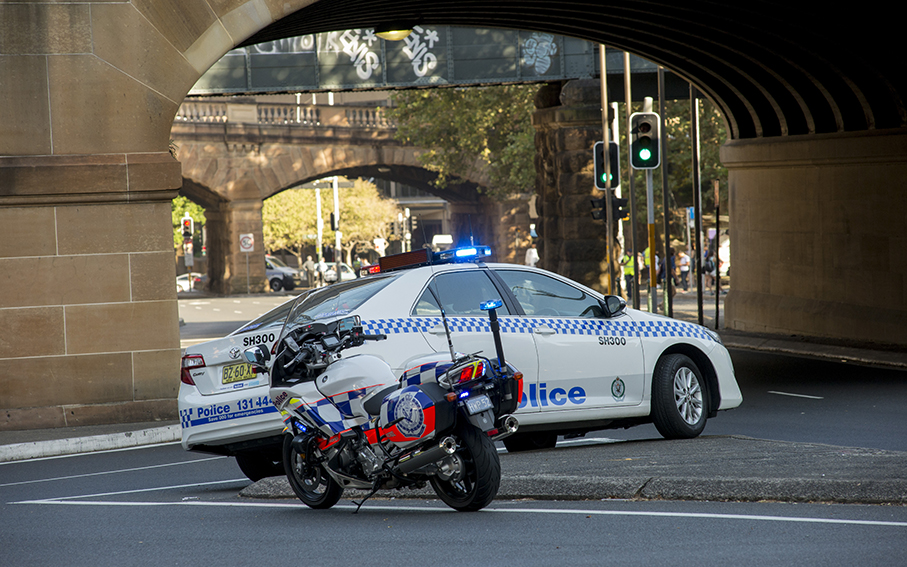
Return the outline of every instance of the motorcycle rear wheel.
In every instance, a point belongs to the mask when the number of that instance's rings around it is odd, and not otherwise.
[[[474,426],[460,424],[454,434],[460,444],[455,454],[460,465],[460,471],[446,481],[434,475],[430,481],[435,492],[444,503],[458,511],[478,511],[492,502],[499,489],[501,477],[501,466],[495,446],[488,436]]]
[[[292,436],[286,434],[283,445],[283,464],[290,485],[294,492],[301,501],[310,507],[316,509],[328,509],[339,501],[343,492],[343,488],[327,474],[321,465],[315,466],[308,466],[304,458],[292,448]]]

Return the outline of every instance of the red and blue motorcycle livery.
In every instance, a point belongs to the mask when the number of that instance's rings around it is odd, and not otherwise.
[[[251,347],[243,354],[258,372],[270,372],[270,396],[287,424],[282,458],[289,482],[299,499],[312,508],[328,509],[338,502],[345,488],[369,490],[358,506],[380,489],[422,488],[429,482],[441,500],[456,510],[473,511],[484,508],[494,499],[500,484],[500,462],[493,442],[515,432],[519,424],[513,414],[522,396],[522,375],[504,361],[496,313],[500,300],[481,305],[489,314],[497,358],[455,354],[451,345],[449,359],[435,353],[419,359],[398,379],[384,361],[371,354],[344,356],[341,352],[387,336],[364,334],[358,315],[326,323],[311,322],[294,325],[292,308],[271,364],[271,353],[263,347]]]

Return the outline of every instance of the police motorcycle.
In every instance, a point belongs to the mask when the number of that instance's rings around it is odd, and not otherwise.
[[[328,509],[338,502],[345,488],[369,490],[355,510],[380,489],[423,488],[428,482],[443,502],[459,511],[480,511],[494,499],[500,484],[500,462],[493,442],[514,433],[519,425],[513,414],[522,395],[522,374],[504,361],[496,310],[502,303],[498,300],[482,303],[489,315],[497,357],[455,354],[448,330],[449,359],[435,353],[414,360],[414,366],[397,379],[387,363],[372,354],[346,354],[367,341],[381,341],[387,336],[364,334],[359,316],[345,317],[328,323],[312,322],[289,328],[292,310],[271,363],[269,350],[258,345],[243,352],[257,372],[270,372],[270,397],[284,418],[287,433],[283,446],[283,463],[290,485],[300,500],[314,509]]]

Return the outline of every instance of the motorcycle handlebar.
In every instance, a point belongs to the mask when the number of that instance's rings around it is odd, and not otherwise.
[[[365,340],[371,340],[378,341],[387,339],[387,335],[385,334],[362,334],[361,337]]]

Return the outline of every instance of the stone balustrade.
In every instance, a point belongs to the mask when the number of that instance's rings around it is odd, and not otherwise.
[[[392,129],[396,127],[395,123],[389,119],[381,107],[369,106],[325,106],[269,103],[239,104],[225,101],[187,100],[179,108],[175,121],[183,123],[226,123],[295,124],[312,127],[349,128],[371,128]]]

